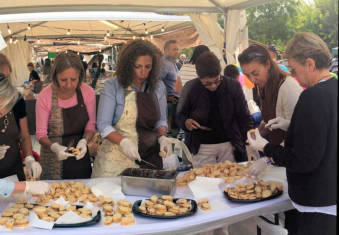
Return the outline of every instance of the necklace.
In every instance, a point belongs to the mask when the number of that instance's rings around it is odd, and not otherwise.
[[[9,124],[8,115],[7,113],[4,117],[3,122],[4,125],[2,129],[1,128],[1,133],[5,133],[7,130]]]

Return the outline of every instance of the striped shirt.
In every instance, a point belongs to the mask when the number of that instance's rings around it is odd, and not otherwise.
[[[188,63],[182,66],[178,74],[179,77],[180,75],[182,82],[183,87],[187,81],[192,80],[198,77],[196,73],[195,65]]]

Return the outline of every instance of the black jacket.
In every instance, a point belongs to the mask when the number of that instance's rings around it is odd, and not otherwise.
[[[219,100],[219,110],[223,124],[223,130],[235,149],[234,154],[237,162],[247,161],[247,155],[245,146],[245,142],[247,138],[247,131],[252,128],[253,124],[243,92],[240,84],[238,81],[224,77],[216,92]],[[201,84],[200,79],[196,78],[189,83],[190,88],[182,104],[176,115],[176,124],[189,133],[189,139],[188,146],[191,152],[195,155],[199,150],[200,144],[199,137],[195,131],[190,132],[186,129],[185,122],[187,119],[191,118],[200,123],[204,123],[208,118],[210,102],[209,101],[208,90]]]
[[[306,206],[312,206],[316,207],[336,205],[337,197],[337,139],[338,89],[338,81],[334,78],[320,83],[304,91],[300,96],[295,108],[285,140],[285,147],[267,144],[264,149],[265,155],[272,157],[277,165],[286,167],[289,197],[298,204]]]

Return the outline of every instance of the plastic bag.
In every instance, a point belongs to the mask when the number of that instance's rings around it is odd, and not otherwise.
[[[177,169],[179,166],[179,162],[178,158],[176,154],[172,154],[168,156],[163,158],[162,161],[163,159],[163,169],[164,169],[171,170],[169,169],[173,170]]]
[[[179,161],[178,157],[181,158],[182,158],[182,152],[183,152],[188,160],[192,163],[192,156],[186,145],[185,146],[184,142],[174,138],[166,137],[172,144],[172,149],[174,146],[174,150],[171,152],[175,153],[170,155],[171,156],[164,157],[162,158],[163,162],[163,169],[177,169],[179,166]]]

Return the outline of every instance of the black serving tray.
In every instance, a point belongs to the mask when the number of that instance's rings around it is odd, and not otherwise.
[[[65,228],[78,227],[82,227],[91,226],[97,224],[101,219],[101,211],[99,210],[96,215],[96,216],[93,217],[92,220],[85,222],[78,223],[74,224],[54,224],[53,228]],[[82,206],[77,206],[77,208],[80,208],[84,206]]]
[[[190,201],[192,206],[191,210],[184,214],[182,214],[174,216],[164,216],[152,215],[145,213],[144,213],[139,210],[139,206],[141,205],[142,200],[139,200],[134,203],[132,209],[133,213],[138,215],[151,218],[164,219],[175,219],[183,217],[185,217],[193,215],[197,212],[197,205],[196,201],[190,199],[186,199],[189,203]],[[172,200],[175,202],[180,198],[176,198]],[[149,200],[151,199],[146,199]]]
[[[276,198],[282,195],[283,193],[283,191],[278,191],[277,193],[273,194],[270,196],[266,198],[249,199],[248,200],[246,199],[237,199],[230,196],[229,195],[228,193],[224,191],[224,194],[227,199],[232,202],[243,203],[252,203],[264,201]]]

